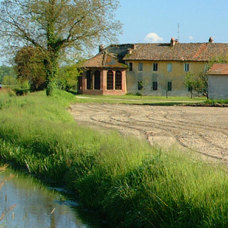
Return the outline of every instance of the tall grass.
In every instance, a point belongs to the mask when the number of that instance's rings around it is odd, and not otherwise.
[[[105,135],[87,128],[79,127],[67,111],[69,104],[76,101],[74,96],[57,90],[54,97],[47,97],[41,92],[22,97],[17,97],[0,94],[1,107],[0,112],[0,156],[2,160],[27,171],[49,182],[54,182],[74,191],[83,206],[94,210],[99,217],[108,221],[108,227],[228,227],[228,181],[227,174],[223,169],[193,159],[188,156],[173,149],[167,152],[160,149],[150,147],[146,142],[137,140],[133,138],[122,138],[117,132],[110,132]]]

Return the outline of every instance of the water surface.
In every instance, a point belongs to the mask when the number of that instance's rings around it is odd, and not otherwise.
[[[89,227],[80,220],[74,207],[77,203],[65,200],[63,196],[59,193],[44,186],[37,181],[30,177],[15,173],[9,170],[0,173],[0,219],[3,219],[0,222],[0,227],[21,228],[84,228]]]

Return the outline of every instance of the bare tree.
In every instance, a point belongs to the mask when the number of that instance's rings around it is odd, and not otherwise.
[[[13,51],[24,46],[33,46],[39,49],[45,57],[43,62],[46,74],[47,95],[51,95],[60,58],[63,56],[69,57],[71,53],[78,53],[84,50],[86,48],[92,48],[100,42],[104,40],[109,40],[116,37],[116,31],[119,31],[121,26],[119,22],[115,20],[114,13],[118,5],[118,0],[5,0],[1,3],[0,22],[0,33],[1,39],[9,50],[9,45]]]

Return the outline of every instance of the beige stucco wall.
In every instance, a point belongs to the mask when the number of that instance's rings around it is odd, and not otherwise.
[[[127,92],[130,93],[134,93],[134,94],[138,92],[145,95],[159,95],[163,96],[166,94],[166,90],[168,81],[172,81],[172,91],[169,91],[168,94],[170,96],[188,96],[190,95],[188,91],[184,85],[184,78],[186,74],[184,70],[184,63],[190,63],[190,72],[195,74],[199,74],[205,70],[206,63],[202,62],[188,62],[180,61],[181,62],[173,61],[128,61],[127,63],[129,66],[129,62],[133,63],[133,71],[127,71]],[[153,80],[158,82],[158,90],[153,92],[152,85]],[[142,90],[138,90],[138,81],[143,81],[143,86],[144,86]],[[153,63],[158,63],[158,71],[153,72]],[[167,64],[172,63],[172,72],[167,72]],[[138,71],[138,63],[143,63],[143,71]]]
[[[208,78],[208,97],[211,99],[228,99],[228,75],[220,75],[222,76],[214,75],[209,75]]]

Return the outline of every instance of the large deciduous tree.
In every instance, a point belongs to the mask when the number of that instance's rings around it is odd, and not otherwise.
[[[105,39],[106,41],[115,38],[117,32],[121,27],[119,22],[115,20],[114,13],[118,5],[118,0],[5,0],[1,3],[0,22],[0,34],[1,38],[8,47],[11,46],[11,50],[15,50],[23,47],[24,46],[32,46],[38,49],[45,57],[43,62],[46,74],[47,95],[51,95],[57,71],[60,58],[63,56],[69,57],[73,53],[78,53],[84,50],[86,48],[92,48]]]

